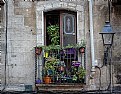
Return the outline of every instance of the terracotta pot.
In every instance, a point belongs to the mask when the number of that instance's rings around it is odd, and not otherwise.
[[[45,77],[44,78],[44,83],[47,84],[51,83],[51,77],[47,76]]]
[[[80,47],[79,50],[80,53],[84,53],[85,52],[85,48],[84,47]]]
[[[35,47],[35,51],[36,55],[40,55],[42,51],[42,48],[40,47]]]

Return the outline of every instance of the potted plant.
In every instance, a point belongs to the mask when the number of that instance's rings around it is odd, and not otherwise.
[[[86,44],[84,40],[81,40],[81,42],[77,44],[77,48],[78,48],[80,53],[84,53],[85,51]]]
[[[84,68],[82,66],[77,68],[78,67],[73,66],[73,75],[72,80],[75,82],[79,82],[83,83],[84,81],[84,79],[86,72]]]
[[[60,40],[59,31],[59,25],[55,24],[57,25],[51,25],[47,27],[47,32],[49,36],[49,38],[51,42],[52,45],[59,45]]]
[[[49,46],[44,46],[42,47],[44,51],[44,57],[47,58],[48,58],[49,54],[50,48]]]
[[[42,51],[42,47],[40,46],[36,46],[35,49],[35,53],[36,55],[40,55]]]
[[[80,53],[85,53],[85,47],[80,47],[79,50]]]
[[[44,47],[45,53],[44,57],[45,55],[46,59],[48,57],[48,53],[52,53],[50,52],[54,53],[52,52],[56,51],[60,49],[59,41],[60,43],[59,29],[59,25],[55,24],[57,25],[49,25],[47,28],[47,32],[49,36],[50,42],[50,44]]]
[[[42,48],[44,51],[44,58],[45,56],[47,58],[51,52],[51,55],[53,53],[53,55],[56,55],[54,53],[56,53],[56,54],[60,52],[57,51],[60,51],[61,48],[60,45],[50,45],[46,46],[42,46],[44,47]],[[53,57],[54,57],[54,56],[53,56]]]
[[[82,62],[76,61],[72,61],[72,66],[79,67],[81,63]]]
[[[86,70],[81,66],[82,67],[78,67],[78,70],[76,74],[78,75],[78,78],[79,82],[83,83],[84,82],[84,78],[86,74]]]
[[[77,82],[78,78],[77,73],[77,69],[74,65],[72,68],[72,72],[73,76],[72,74],[72,80],[73,82]]]
[[[54,70],[56,70],[56,66],[59,62],[59,60],[53,57],[48,57],[45,62],[45,65],[43,69],[44,75],[44,82],[48,84],[52,82],[52,75],[53,77],[56,71]]]

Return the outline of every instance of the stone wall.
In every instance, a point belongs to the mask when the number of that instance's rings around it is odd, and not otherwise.
[[[94,37],[95,53],[95,61],[96,59],[98,63],[98,67],[104,66],[103,65],[104,51],[102,37],[99,33],[101,32],[104,25],[105,25],[105,21],[108,21],[108,14],[109,16],[108,12],[109,14],[108,9],[108,1],[103,1],[99,0],[101,1],[96,1],[95,0],[93,9],[94,13],[94,16],[93,14],[94,20]],[[97,89],[99,89],[100,79],[101,79],[101,88],[106,89],[109,84],[109,66],[105,66],[101,68],[101,77],[100,76],[100,72],[98,68],[96,68],[95,78],[94,80],[97,87]]]
[[[1,7],[0,5],[0,84],[3,85],[5,81],[4,78],[5,80],[5,58],[6,48],[6,44],[5,31],[6,33],[5,28],[5,22],[4,21],[5,17],[4,19],[5,14],[3,13],[5,13],[3,4]]]
[[[7,38],[7,47],[8,45],[7,52],[7,83],[8,85],[21,84],[34,85],[35,68],[34,65],[35,63],[34,48],[36,46],[36,42],[35,19],[35,7],[33,2],[27,2],[20,0],[8,0],[8,19],[8,23],[7,31],[8,29]]]
[[[86,81],[87,85],[90,85],[90,80],[91,60],[90,42],[89,17],[89,5],[88,1],[84,0],[79,1],[81,2],[70,1],[66,2],[62,0],[60,2],[59,0],[53,1],[54,0],[48,1],[35,1],[35,2],[20,0],[8,0],[8,21],[7,26],[8,24],[7,31],[8,31],[7,36],[7,47],[8,45],[7,52],[7,85],[22,84],[29,85],[27,84],[32,85],[34,86],[35,74],[35,64],[34,47],[37,45],[44,45],[44,12],[50,11],[53,10],[62,9],[69,10],[77,12],[77,42],[81,42],[81,39],[85,39],[87,44],[86,51],[86,68],[87,72],[86,77]],[[101,66],[103,63],[103,48],[101,35],[99,35],[99,33],[104,25],[106,20],[108,20],[108,4],[107,0],[95,0],[94,3],[93,9],[94,29],[94,40],[95,54],[95,58],[98,62],[98,66]],[[113,55],[113,63],[115,64],[114,69],[116,74],[118,69],[120,70],[119,64],[120,66],[120,27],[121,29],[120,22],[120,7],[114,7],[116,8],[112,8],[111,15],[111,20],[112,26],[114,31],[116,31],[116,35],[114,40]],[[101,78],[103,88],[104,86],[108,86],[109,82],[109,77],[108,66],[106,66],[102,68],[102,73]],[[99,71],[100,70],[96,69],[95,78],[95,83],[99,88]],[[40,67],[40,72],[42,69],[42,62],[41,57],[39,61]]]
[[[112,9],[111,19],[114,32],[116,32],[114,36],[114,43],[112,53],[112,62],[114,66],[114,74],[115,72],[114,77],[118,78],[116,80],[116,82],[119,84],[121,84],[121,78],[120,80],[121,74],[120,76],[121,72],[121,68],[120,70],[121,62],[121,49],[120,51],[121,45],[121,41],[120,43],[121,37],[120,38],[121,32],[121,9],[120,11],[121,6],[120,5],[118,6],[113,6]]]
[[[120,24],[121,12],[120,7],[121,7],[120,5],[116,6],[112,6],[111,4],[110,17],[110,21],[114,32],[115,32],[113,45],[112,49],[112,53],[111,62],[113,66],[112,67],[112,76],[113,74],[112,78],[114,87],[116,83],[120,84],[121,82],[120,76],[121,78],[120,72],[121,74],[120,65],[121,65],[120,62],[121,61],[120,56],[121,53],[119,49],[120,49],[120,26],[121,28]],[[102,29],[105,23],[105,21],[108,21],[109,19],[109,12],[108,1],[101,2],[97,1],[97,3],[95,0],[94,7],[94,30],[95,34],[94,32],[95,49],[95,58],[98,62],[98,65],[99,67],[103,65],[104,51],[104,49],[101,36],[99,33]],[[110,82],[109,67],[109,65],[102,67],[101,70],[101,84],[102,82],[101,87],[102,89],[106,89]],[[100,73],[98,69],[96,69],[95,82],[98,88],[99,80],[100,77],[99,74]]]

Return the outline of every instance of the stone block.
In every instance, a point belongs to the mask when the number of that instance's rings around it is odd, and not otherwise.
[[[30,28],[33,24],[32,21],[33,21],[31,17],[25,17],[24,20],[24,25],[26,26],[30,26]]]
[[[84,21],[84,19],[83,12],[78,12],[77,15],[78,13],[77,17],[78,15],[78,21],[79,23],[83,21]]]
[[[60,2],[61,7],[64,8],[62,7],[67,8],[68,7],[68,3],[64,2]]]
[[[23,8],[15,8],[14,11],[15,15],[22,15],[23,13]]]
[[[53,3],[52,5],[54,9],[62,7],[61,6],[61,4],[57,2]]]
[[[53,8],[52,4],[50,3],[44,5],[45,9],[44,7],[45,10],[49,10]]]
[[[9,91],[25,91],[25,86],[23,85],[24,86],[18,85],[11,85],[5,88],[7,89],[4,90]]]
[[[84,6],[78,5],[76,6],[76,10],[81,12],[82,11],[84,10]]]
[[[68,3],[68,7],[74,7],[74,9],[77,5],[74,3]]]
[[[32,2],[26,2],[24,1],[22,2],[23,1],[19,2],[19,8],[31,8],[32,4]]]
[[[16,24],[20,24],[23,25],[24,24],[24,20],[23,16],[16,16],[14,17],[14,21]]]

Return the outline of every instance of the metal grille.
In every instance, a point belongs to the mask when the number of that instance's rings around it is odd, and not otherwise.
[[[85,78],[84,78],[80,80],[78,75],[75,73],[79,73],[78,72],[81,68],[85,68],[85,56],[84,54],[86,53],[82,53],[80,54],[78,50],[79,49],[73,48],[69,48],[67,49],[55,50],[51,50],[46,52],[45,50],[44,53],[42,57],[43,57],[43,64],[42,62],[43,66],[42,71],[43,81],[41,82],[45,83],[44,81],[45,73],[51,77],[51,83],[55,84],[60,83],[83,83],[85,82]],[[45,71],[46,65],[47,67],[47,63],[48,61],[51,65],[50,61],[54,63],[53,64],[50,69],[51,70]],[[35,80],[37,80],[37,77],[36,79],[38,72],[37,74],[37,70],[38,70],[40,69],[35,69]],[[78,56],[79,54],[79,57],[82,59],[78,61]],[[37,63],[36,60],[37,62],[37,56],[35,59],[35,63]],[[35,64],[35,68],[40,68],[36,66],[38,65],[37,64]],[[54,62],[51,60],[55,60]]]

